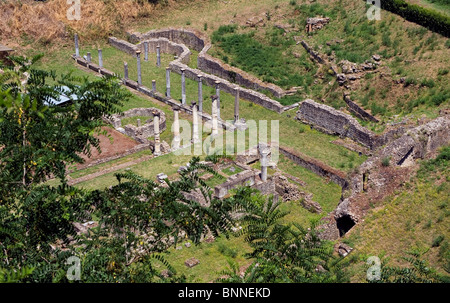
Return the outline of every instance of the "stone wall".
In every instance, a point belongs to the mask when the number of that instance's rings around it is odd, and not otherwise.
[[[327,165],[319,161],[302,154],[289,148],[280,146],[279,152],[284,155],[295,163],[313,172],[318,175],[329,179],[340,186],[345,190],[349,187],[346,174]]]
[[[257,175],[256,171],[250,170],[246,170],[234,175],[230,176],[226,182],[222,184],[216,186],[214,190],[214,193],[217,198],[222,198],[226,196],[230,190],[239,186],[253,186],[255,183],[255,179]]]
[[[339,236],[337,223],[343,218],[353,221],[356,224],[361,221],[370,209],[372,205],[378,201],[382,201],[385,197],[393,193],[403,182],[407,181],[414,172],[414,164],[417,159],[422,159],[431,153],[435,152],[439,147],[449,144],[450,140],[450,116],[446,115],[438,118],[426,124],[407,130],[404,135],[390,143],[376,154],[368,159],[359,167],[358,172],[351,177],[350,195],[346,199],[342,200],[336,209],[327,216],[326,220],[328,223],[323,225],[324,231],[324,238],[331,240],[336,240]],[[389,166],[382,165],[383,159],[388,158],[390,161]]]
[[[230,66],[207,54],[207,52],[211,47],[211,43],[201,33],[191,30],[167,28],[169,29],[153,30],[143,34],[137,33],[129,33],[129,40],[134,43],[141,42],[147,39],[165,38],[171,41],[185,45],[199,52],[198,59],[198,68],[202,71],[219,77],[228,81],[250,89],[261,91],[268,91],[278,98],[283,97],[286,92],[281,88],[273,84],[263,82],[257,78],[239,69]]]
[[[258,90],[271,92],[276,97],[283,97],[286,93],[284,90],[270,83],[265,83],[254,77],[236,68],[231,67],[212,57],[206,54],[211,45],[197,33],[189,30],[169,29],[152,31],[144,34],[138,33],[129,33],[129,41],[136,43],[141,42],[135,47],[143,48],[143,41],[152,41],[152,45],[159,43],[167,43],[167,39],[173,42],[172,50],[168,52],[175,52],[174,48],[180,47],[180,44],[188,46],[196,50],[200,50],[198,58],[198,69],[190,68],[187,64],[190,58],[186,54],[186,49],[180,54],[178,59],[171,62],[169,66],[173,72],[181,74],[181,69],[185,69],[185,73],[186,77],[194,80],[198,80],[198,75],[202,75],[205,84],[214,87],[216,81],[220,81],[220,89],[228,93],[233,94],[236,87],[239,85],[240,97],[269,109],[278,113],[294,108],[296,106],[284,106],[278,102],[257,91]],[[115,38],[111,38],[112,45],[122,50],[126,51],[129,47],[130,43],[125,41],[121,42]],[[169,50],[161,45],[161,52],[166,52]]]
[[[300,104],[296,119],[320,129],[320,130],[329,134],[347,137],[367,147],[372,148],[374,142],[375,134],[361,126],[356,119],[349,115],[341,112],[329,106],[312,101],[314,100],[307,99]]]
[[[159,128],[161,134],[166,128],[166,117],[164,112],[156,108],[133,108],[121,114],[117,114],[113,115],[108,119],[105,118],[106,121],[113,125],[114,128],[137,141],[141,143],[148,143],[148,138],[155,136],[153,118],[150,123],[146,123],[146,121],[141,121],[142,126],[138,127],[134,125],[121,125],[121,119],[136,116],[144,116],[153,117],[153,111],[157,111],[160,115],[160,119]]]
[[[350,111],[354,114],[359,118],[363,120],[377,122],[379,122],[380,121],[364,110],[351,100],[348,94],[344,94],[344,100],[346,103]]]
[[[301,44],[310,55],[314,61],[316,61],[321,64],[322,64],[326,63],[325,59],[322,58],[319,53],[315,51],[308,45],[306,41],[302,40],[301,39]]]

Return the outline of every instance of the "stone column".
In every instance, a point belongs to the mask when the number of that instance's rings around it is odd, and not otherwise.
[[[144,44],[144,61],[146,61],[147,63],[148,59],[148,52],[149,48],[148,48],[149,46],[147,41],[145,41]]]
[[[128,66],[127,62],[124,62],[124,79],[128,79],[129,76],[128,71]]]
[[[261,179],[263,182],[267,181],[267,175],[268,159],[268,155],[270,150],[268,146],[267,145],[263,143],[259,143],[258,145],[258,149],[261,157],[260,159],[261,167]]]
[[[91,53],[90,52],[87,52],[87,60],[90,64],[92,60]]]
[[[179,115],[180,107],[178,106],[174,106],[173,109],[174,115],[173,130],[174,136],[172,146],[172,150],[176,150],[180,148],[180,140],[181,142],[180,132]]]
[[[199,73],[198,78],[198,110],[199,112],[203,112],[203,102],[202,85],[202,77]]]
[[[195,101],[193,101],[192,104],[193,123],[193,127],[192,142],[194,144],[200,142],[199,136],[199,132],[198,115],[197,106]]]
[[[170,98],[171,97],[170,92],[170,67],[167,67],[166,70],[166,96]]]
[[[140,55],[141,51],[139,50],[136,51],[137,63],[137,67],[138,83],[140,85],[142,85],[142,81],[141,68],[141,64]]]
[[[239,88],[237,87],[233,90],[235,90],[235,100],[234,111],[234,115],[235,123],[239,121]]]
[[[212,101],[212,114],[211,112],[212,120],[212,136],[217,136],[218,134],[218,124],[217,105],[217,99],[218,99],[216,95],[212,96],[211,95]]]
[[[141,120],[139,119],[137,119],[137,127],[141,127]]]
[[[153,117],[155,138],[155,143],[153,155],[156,156],[162,155],[161,154],[161,150],[160,143],[161,145],[160,138],[160,124],[159,126],[160,120],[160,113],[156,111],[153,111]]]
[[[161,62],[160,49],[160,45],[157,45],[156,49],[157,55],[157,67],[160,67],[161,66]]]
[[[216,94],[217,98],[217,114],[219,120],[220,118],[220,108],[221,110],[220,105],[220,83],[219,81],[215,81]]]
[[[75,43],[75,53],[76,57],[79,57],[79,43],[78,34],[76,34],[74,35]]]
[[[181,70],[181,80],[182,100],[182,104],[185,105],[186,103],[186,95],[185,78],[185,70],[183,67]]]
[[[152,80],[152,92],[155,93],[156,93],[156,80]]]
[[[98,49],[98,53],[99,67],[102,68],[103,68],[103,63],[102,50],[100,49]]]

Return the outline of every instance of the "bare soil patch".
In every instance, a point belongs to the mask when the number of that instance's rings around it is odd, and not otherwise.
[[[132,139],[109,127],[103,127],[102,130],[106,130],[107,135],[97,135],[100,141],[100,145],[101,153],[98,152],[97,149],[93,149],[92,152],[91,157],[84,155],[82,157],[86,162],[77,166],[78,169],[83,168],[94,162],[98,160],[115,156],[119,155],[131,149],[140,144]]]

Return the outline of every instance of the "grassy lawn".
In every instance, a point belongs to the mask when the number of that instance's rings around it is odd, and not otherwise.
[[[389,257],[394,264],[406,264],[400,257],[406,256],[406,252],[415,249],[425,253],[424,257],[431,265],[443,273],[450,268],[450,260],[449,249],[450,233],[448,228],[450,223],[449,200],[449,186],[450,176],[448,167],[446,165],[430,170],[423,170],[422,175],[414,176],[405,185],[403,190],[385,199],[380,206],[372,209],[361,224],[357,225],[343,240],[356,249],[355,259],[362,260],[353,267],[355,281],[364,281],[365,270],[362,263],[370,256]]]
[[[184,273],[189,283],[207,283],[212,281],[221,276],[220,272],[229,268],[229,261],[236,263],[240,266],[245,266],[253,261],[245,258],[243,254],[250,252],[251,250],[247,243],[244,241],[243,237],[238,237],[230,236],[228,240],[224,237],[217,238],[213,243],[202,242],[198,245],[193,245],[188,248],[184,245],[187,242],[183,241],[176,246],[183,248],[178,250],[174,248],[169,249],[168,254],[164,254],[165,259],[173,266],[179,275]],[[193,257],[197,259],[201,262],[192,268],[187,267],[184,262]],[[162,269],[164,268],[161,264],[157,264],[156,267]]]

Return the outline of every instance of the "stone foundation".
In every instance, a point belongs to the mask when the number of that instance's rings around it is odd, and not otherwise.
[[[154,129],[154,125],[153,120],[148,122],[142,121],[143,125],[139,127],[132,125],[121,125],[121,119],[136,116],[144,116],[153,117],[153,112],[156,111],[160,114],[159,127],[161,133],[166,129],[166,119],[165,114],[163,111],[156,108],[133,108],[121,114],[116,114],[111,116],[111,118],[105,120],[111,124],[117,130],[132,138],[140,143],[149,143],[148,138],[155,135]]]
[[[195,31],[179,29],[165,29],[151,31],[143,34],[139,33],[129,33],[129,40],[134,43],[138,43],[134,49],[143,48],[143,43],[147,42],[154,45],[160,43],[162,52],[176,53],[179,58],[171,62],[169,65],[172,71],[181,74],[181,70],[185,69],[185,76],[196,81],[198,75],[202,76],[204,81],[208,86],[215,87],[215,82],[219,80],[221,90],[232,94],[237,84],[242,87],[239,88],[241,97],[247,100],[279,113],[292,109],[294,106],[284,106],[278,102],[257,91],[268,91],[276,97],[283,97],[287,92],[273,84],[263,82],[239,69],[230,66],[206,54],[211,45],[205,38]],[[131,54],[132,52],[131,43],[112,37],[109,42],[117,48]],[[190,52],[186,45],[200,52],[198,58],[198,69],[193,69],[186,65],[189,61]],[[149,46],[150,51],[153,49]]]

